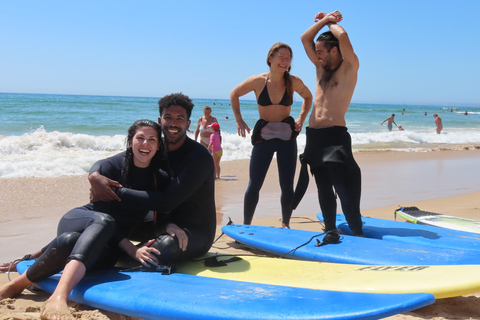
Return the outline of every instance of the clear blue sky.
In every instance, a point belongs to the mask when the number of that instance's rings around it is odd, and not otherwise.
[[[14,1],[0,0],[0,92],[112,95],[161,97],[166,94],[181,91],[193,98],[228,98],[231,90],[249,76],[267,71],[266,55],[271,45],[278,41],[287,42],[293,49],[292,74],[298,75],[313,92],[315,87],[315,72],[302,47],[300,36],[312,23],[316,12],[340,10],[344,17],[342,25],[348,33],[360,61],[359,79],[352,102],[379,103],[465,105],[480,106],[480,0],[422,0],[274,1],[251,0],[179,1],[49,1]],[[253,99],[254,95],[248,95],[244,98]]]

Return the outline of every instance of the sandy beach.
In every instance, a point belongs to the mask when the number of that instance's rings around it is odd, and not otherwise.
[[[393,220],[393,211],[400,206],[416,206],[424,210],[462,217],[476,219],[480,216],[480,173],[478,169],[479,149],[458,151],[412,152],[360,152],[354,154],[362,170],[362,215]],[[54,178],[34,178],[0,179],[0,235],[1,241],[0,262],[7,262],[39,249],[54,237],[58,220],[67,211],[88,201],[89,186],[86,175]],[[222,179],[216,182],[216,197],[218,230],[231,219],[235,223],[243,223],[243,196],[248,183],[248,160],[221,162]],[[390,317],[387,319],[480,319],[480,292],[474,295],[439,300],[434,304],[415,311]],[[280,226],[280,191],[275,160],[271,166],[261,193],[253,224],[273,226]],[[6,299],[0,302],[0,319],[39,319],[39,310],[49,295],[39,290],[31,289],[14,299]],[[293,215],[291,227],[299,229],[322,230],[318,222],[304,223],[299,217],[308,217],[315,221],[315,214],[320,211],[317,199],[315,182],[311,180],[306,195]],[[135,319],[124,316],[71,303],[73,313],[77,319]],[[228,236],[222,236],[214,245],[211,252],[242,252]],[[7,274],[0,274],[0,285],[8,281]]]

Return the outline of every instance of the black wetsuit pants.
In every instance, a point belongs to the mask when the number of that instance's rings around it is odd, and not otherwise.
[[[244,199],[244,224],[251,224],[256,207],[259,200],[259,193],[265,179],[266,175],[274,154],[276,152],[281,193],[282,222],[288,225],[292,212],[290,205],[293,197],[293,188],[297,157],[297,146],[296,139],[286,141],[278,139],[272,139],[253,146],[250,163],[250,181]]]
[[[189,227],[183,227],[182,230],[184,230],[188,238],[187,250],[183,251],[180,248],[177,237],[173,237],[168,234],[162,234],[157,237],[155,242],[150,246],[159,250],[162,253],[159,255],[155,255],[161,265],[167,265],[174,264],[177,262],[184,261],[202,256],[208,252],[211,247],[213,241],[205,230],[194,226]]]
[[[117,245],[109,243],[115,230],[115,221],[110,215],[103,213],[91,210],[85,207],[80,207],[67,212],[62,218],[59,223],[57,231],[57,237],[48,245],[42,249],[43,253],[27,271],[27,278],[33,282],[38,282],[45,279],[54,274],[59,273],[72,258],[80,261],[86,266],[87,270],[110,267],[115,264],[121,251]]]
[[[305,180],[308,185],[308,176],[306,166],[308,164],[317,184],[318,197],[325,225],[325,231],[336,230],[336,213],[337,207],[335,194],[333,186],[339,197],[342,209],[349,226],[355,235],[363,235],[360,208],[361,186],[361,171],[352,154],[351,137],[346,127],[339,127],[338,126],[325,128],[306,128],[306,145],[304,153],[300,156],[302,167],[297,189],[303,184],[306,191]],[[298,197],[296,192],[293,208],[295,208],[303,194]]]
[[[155,255],[161,265],[169,265],[178,262],[199,257],[208,252],[212,245],[214,240],[206,229],[195,226],[186,226],[177,222],[176,224],[185,232],[188,238],[188,244],[185,252],[180,249],[177,237],[173,237],[166,233],[160,232],[157,231],[154,222],[154,212],[150,211],[147,215],[142,223],[135,227],[129,236],[129,239],[145,243],[152,239],[156,239],[156,241],[150,246],[155,248],[161,252],[161,255]],[[167,222],[158,222],[158,230],[164,230]]]

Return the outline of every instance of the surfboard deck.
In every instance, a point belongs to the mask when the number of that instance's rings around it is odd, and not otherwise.
[[[377,239],[342,235],[339,244],[329,244],[317,247],[317,241],[322,242],[325,233],[301,230],[249,225],[228,225],[221,228],[223,232],[239,242],[260,250],[277,255],[296,259],[318,261],[355,264],[374,265],[472,265],[479,264],[480,256],[478,251],[471,250],[453,249],[422,245],[410,244],[394,241],[384,241]]]
[[[413,223],[434,226],[438,227],[451,229],[468,232],[476,233],[480,233],[480,221],[471,219],[464,218],[429,212],[421,210],[416,207],[403,207],[396,211],[396,215],[397,214],[406,220]]]
[[[480,265],[446,266],[374,266],[306,261],[246,255],[238,256],[220,254],[216,255],[209,254],[200,261],[183,263],[177,266],[177,272],[200,276],[231,280],[315,289],[354,292],[387,293],[406,293],[425,292],[433,294],[436,299],[446,298],[480,292]],[[212,259],[216,259],[209,263]]]
[[[97,308],[122,314],[147,319],[177,320],[196,319],[214,320],[243,319],[377,319],[423,307],[434,302],[433,295],[426,293],[399,294],[355,293],[307,289],[210,278],[178,273],[166,275],[156,272],[144,272],[137,270],[128,270],[120,271],[111,269],[104,271],[87,274],[71,293],[70,300]],[[39,288],[48,292],[53,292],[60,276],[56,275],[38,283]],[[22,261],[17,266],[17,270],[22,274],[34,261]]]
[[[449,229],[426,225],[421,225],[410,223],[362,216],[364,234],[368,237],[377,239],[386,240],[433,246],[445,248],[475,250],[480,251],[480,234]],[[344,234],[352,235],[352,231],[349,227],[343,214],[337,214],[337,226]],[[322,213],[318,213],[317,218],[321,221],[323,221]]]

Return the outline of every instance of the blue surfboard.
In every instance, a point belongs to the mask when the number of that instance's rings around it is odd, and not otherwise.
[[[216,320],[247,319],[377,319],[412,310],[431,304],[435,301],[433,295],[427,293],[389,294],[340,292],[334,291],[307,289],[218,279],[178,273],[163,275],[158,272],[146,272],[139,270],[123,270],[112,269],[88,274],[84,278],[74,289],[69,298],[70,300],[96,308],[145,319],[179,320],[194,319]],[[60,275],[55,275],[37,284],[41,289],[51,293],[56,288]],[[22,274],[34,261],[22,261],[17,266],[17,270]]]
[[[433,246],[445,248],[458,249],[462,250],[464,249],[480,251],[480,234],[432,226],[415,224],[411,223],[367,217],[362,217],[364,234],[368,237],[377,239],[386,240]],[[337,214],[337,227],[344,233],[351,235],[352,233],[347,223],[343,214]],[[317,218],[321,221],[323,221],[322,213],[318,213]]]
[[[324,239],[325,233],[301,230],[249,225],[228,225],[221,228],[223,232],[239,242],[260,250],[277,255],[303,260],[372,265],[413,265],[417,266],[428,265],[465,265],[480,264],[480,252],[472,250],[443,248],[431,246],[412,244],[394,241],[383,241],[378,239],[341,235],[340,243],[315,246]]]

